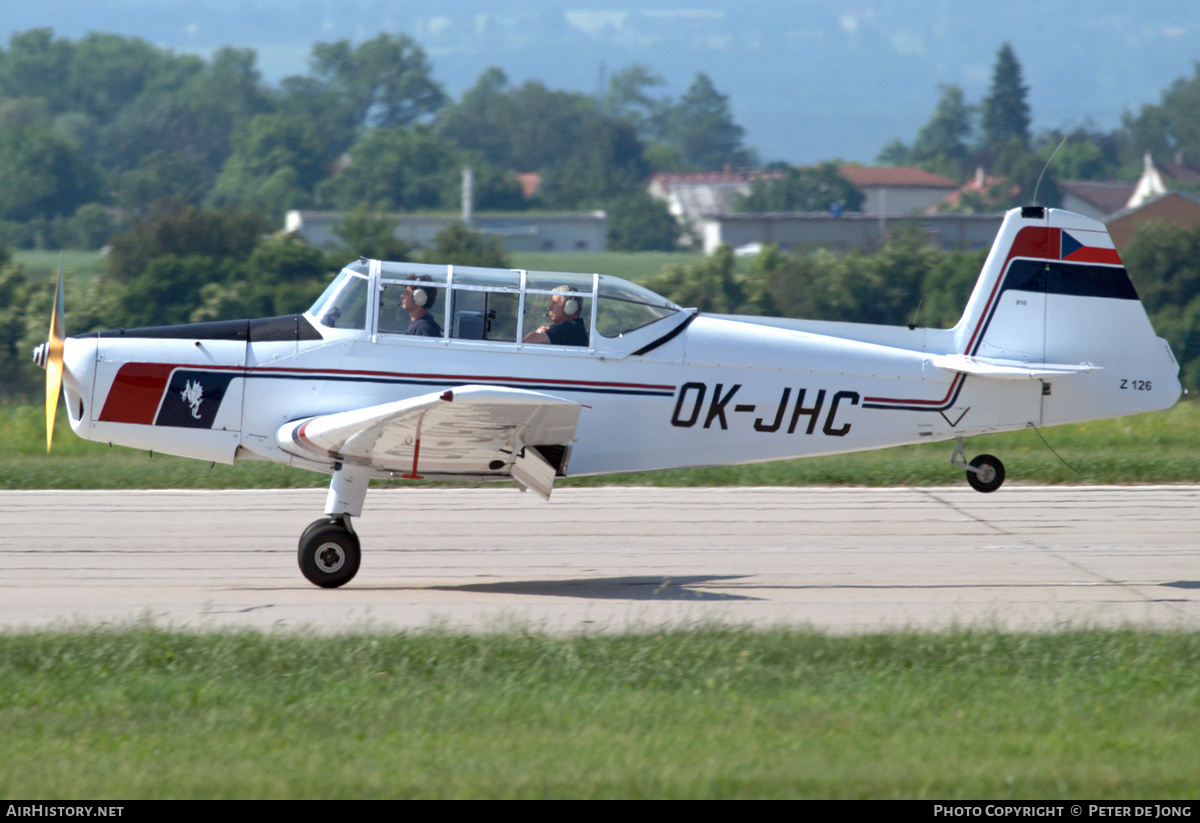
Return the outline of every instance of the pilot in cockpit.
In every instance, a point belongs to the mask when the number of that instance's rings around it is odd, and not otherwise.
[[[407,285],[402,293],[400,305],[402,310],[409,314],[410,322],[405,332],[408,335],[442,337],[442,330],[430,312],[436,301],[437,291],[433,287]],[[426,281],[432,280],[426,274],[415,279]]]
[[[566,346],[587,346],[589,342],[588,331],[580,316],[581,306],[580,298],[567,294],[556,294],[551,296],[546,314],[551,320],[550,325],[544,325],[524,336],[523,343],[547,343]],[[568,285],[557,286],[553,291],[560,292],[570,292]]]

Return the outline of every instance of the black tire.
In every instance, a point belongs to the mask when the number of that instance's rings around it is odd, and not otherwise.
[[[337,588],[352,580],[359,568],[361,557],[359,538],[335,520],[330,519],[316,522],[306,529],[300,541],[298,559],[301,572],[311,583],[324,588]]]
[[[303,547],[305,543],[309,540],[313,532],[320,528],[332,525],[339,526],[340,524],[339,520],[331,516],[326,516],[309,524],[300,536],[298,546]]]
[[[984,454],[976,457],[970,461],[970,466],[979,469],[978,473],[969,469],[966,474],[969,485],[978,492],[985,493],[995,492],[1005,481],[1005,471],[1003,463],[995,456]]]

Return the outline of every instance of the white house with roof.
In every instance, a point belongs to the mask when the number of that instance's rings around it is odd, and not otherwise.
[[[839,168],[839,174],[864,192],[865,197],[861,212],[867,215],[886,218],[911,216],[921,214],[959,187],[954,180],[917,168],[893,166],[882,166],[868,167],[847,165]]]

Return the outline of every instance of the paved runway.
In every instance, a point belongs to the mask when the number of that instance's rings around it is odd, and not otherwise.
[[[839,633],[905,628],[932,629],[957,625],[1039,629],[1126,625],[1200,629],[1200,487],[1023,487],[1013,485],[987,496],[962,488],[876,489],[656,489],[648,488],[560,489],[549,504],[508,487],[456,490],[373,490],[356,528],[365,547],[359,577],[340,590],[322,590],[306,582],[296,566],[298,533],[322,510],[325,491],[0,492],[0,628],[65,627],[152,620],[159,626],[199,628],[236,626],[324,632],[442,627],[484,629],[515,624],[554,632],[603,631],[705,623],[806,626]]]

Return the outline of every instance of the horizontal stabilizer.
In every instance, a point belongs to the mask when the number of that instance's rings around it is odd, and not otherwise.
[[[1101,368],[1090,363],[1070,364],[1032,363],[991,358],[973,357],[962,354],[935,355],[930,359],[934,366],[951,371],[977,376],[1011,380],[1035,379],[1089,372]]]

